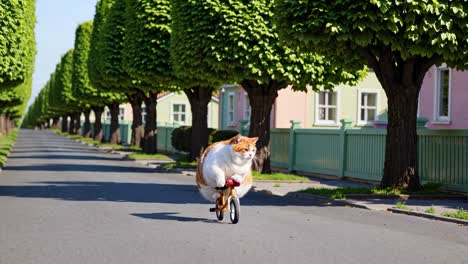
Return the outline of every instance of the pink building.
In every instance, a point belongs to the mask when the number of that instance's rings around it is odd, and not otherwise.
[[[235,85],[224,85],[221,90],[220,103],[220,112],[219,127],[222,129],[234,130],[241,131],[240,126],[244,123],[246,124],[250,119],[251,110],[247,94],[241,86]],[[288,88],[280,90],[277,100],[273,106],[270,122],[272,128],[285,128],[290,127],[289,119],[299,120],[303,124],[308,124],[307,112],[309,97],[303,92],[294,92],[292,89]],[[294,105],[290,103],[294,101]]]
[[[468,101],[468,89],[465,87],[468,83],[468,72],[464,71],[459,71],[449,68],[444,64],[438,67],[433,66],[426,74],[423,83],[420,95],[418,115],[429,119],[427,126],[432,129],[468,129],[468,114],[466,102]]]

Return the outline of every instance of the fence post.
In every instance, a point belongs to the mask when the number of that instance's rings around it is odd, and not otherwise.
[[[342,178],[345,176],[346,164],[346,154],[347,150],[346,147],[347,143],[346,130],[350,128],[352,124],[352,121],[346,119],[342,119],[341,121],[340,119],[341,124],[340,133],[341,156],[340,169],[340,173],[338,176]]]
[[[241,120],[240,123],[240,128],[239,130],[241,131],[239,131],[242,136],[249,136],[248,135],[248,134],[246,135],[246,132],[247,128],[246,130],[247,125],[249,122],[249,120]]]
[[[295,130],[298,128],[300,128],[300,121],[292,120],[290,121],[291,125],[289,133],[289,144],[288,163],[288,171],[292,172],[293,170],[294,172],[295,156]]]

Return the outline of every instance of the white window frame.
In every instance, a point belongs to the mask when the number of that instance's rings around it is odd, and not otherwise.
[[[228,92],[227,95],[227,107],[226,116],[227,122],[226,122],[228,126],[232,126],[235,125],[236,115],[236,113],[235,108],[236,110],[235,104],[236,104],[235,92]],[[232,120],[229,120],[230,117],[231,107],[232,106]],[[231,95],[233,99],[232,102],[232,104],[231,106],[230,99]]]
[[[119,106],[119,111],[118,120],[120,121],[124,121],[125,117],[125,107],[123,106]]]
[[[246,120],[250,121],[251,113],[251,108],[249,98],[247,93],[244,93],[244,110],[243,112],[244,120]]]
[[[445,62],[439,67],[435,67],[434,82],[435,80],[434,91],[434,103],[433,124],[450,124],[451,108],[452,78],[452,70],[449,66],[448,68]],[[447,108],[448,106],[447,116],[439,116],[440,109],[439,109],[441,97],[440,99],[440,90],[439,83],[440,85],[439,76],[439,72],[442,70],[447,70],[449,71],[448,92],[448,103]]]
[[[146,110],[146,105],[142,105],[141,107],[142,123],[145,124],[146,122],[147,111]]]
[[[378,122],[379,101],[379,93],[377,90],[367,89],[359,89],[358,92],[358,104],[357,121],[357,125],[360,126],[364,126],[373,125],[377,120]],[[367,109],[373,109],[373,107],[371,107],[367,106],[363,107],[362,104],[361,98],[363,93],[371,94],[375,94],[376,96],[376,101],[375,112],[374,121],[367,121],[368,119],[368,113],[366,110],[365,115],[366,121],[362,120],[361,119],[361,110],[364,108]]]
[[[178,121],[177,124],[181,125],[185,125],[187,124],[188,114],[187,116],[188,111],[187,110],[188,108],[187,103],[183,102],[171,102],[171,107],[170,111],[171,115],[170,114],[171,119],[171,123],[173,124],[175,123],[174,118],[174,105],[184,105],[185,107],[185,111],[184,116],[185,114],[185,120],[184,122]],[[182,113],[181,111],[180,113]]]
[[[316,125],[329,126],[339,126],[339,120],[340,100],[340,94],[339,90],[319,90],[321,91],[315,93],[315,123]],[[336,115],[335,120],[320,120],[319,117],[319,109],[321,108],[319,104],[319,97],[321,92],[329,92],[336,93]],[[326,103],[328,103],[328,96],[326,99]],[[329,107],[325,107],[326,109],[331,108]]]

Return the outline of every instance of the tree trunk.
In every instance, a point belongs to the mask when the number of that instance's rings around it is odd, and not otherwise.
[[[90,115],[90,109],[86,109],[84,112],[85,120],[83,128],[83,131],[82,136],[87,138],[91,137],[91,132]]]
[[[54,129],[58,129],[59,117],[53,117],[52,120],[52,128]]]
[[[81,135],[81,112],[79,112],[74,114],[74,119],[75,125],[74,134]]]
[[[75,114],[73,113],[71,114],[70,115],[70,121],[68,129],[68,133],[70,134],[74,134],[75,132],[75,119],[74,121]]]
[[[7,133],[7,121],[5,115],[1,114],[3,115],[0,115],[0,134],[2,135],[6,135]]]
[[[403,188],[410,190],[417,190],[422,188],[419,179],[417,146],[417,132],[416,128],[418,97],[426,71],[435,63],[436,58],[411,57],[403,60],[398,52],[392,52],[389,47],[384,47],[378,50],[365,50],[364,55],[380,82],[387,96],[388,102],[388,119],[384,168],[383,175],[381,182],[381,187]]]
[[[189,157],[191,161],[195,160],[200,156],[202,152],[208,145],[208,123],[207,119],[208,113],[208,105],[211,100],[212,95],[214,91],[214,87],[206,87],[196,86],[188,89],[183,90],[187,96],[189,100],[192,114],[192,124],[190,146],[190,150]]]
[[[145,122],[144,135],[142,151],[148,154],[157,154],[157,113],[156,109],[157,105],[157,93],[149,92],[147,96],[144,96],[144,100],[146,109],[146,118]]]
[[[141,107],[143,100],[143,98],[140,93],[135,93],[127,96],[132,108],[133,119],[132,126],[132,132],[131,145],[134,146],[141,147],[143,138],[144,138],[144,129],[142,119],[142,107]]]
[[[421,187],[418,175],[417,156],[417,131],[416,127],[418,95],[415,88],[401,88],[401,90],[407,90],[409,93],[397,93],[388,97],[388,121],[386,143],[385,155],[384,174],[381,183],[382,187],[392,187],[416,190]]]
[[[104,111],[104,107],[98,106],[94,106],[96,107],[92,107],[92,109],[94,113],[95,116],[94,131],[93,139],[99,142],[102,142],[103,138],[103,131],[101,119],[103,111]]]
[[[119,144],[120,142],[120,137],[119,118],[119,104],[118,102],[114,102],[108,105],[110,112],[111,119],[110,128],[110,144]]]
[[[261,84],[254,80],[244,80],[240,83],[248,95],[251,108],[251,115],[249,133],[249,137],[257,137],[259,138],[256,144],[257,150],[256,156],[253,167],[256,170],[263,173],[271,173],[270,150],[270,125],[271,111],[277,97],[279,90],[287,87],[287,83],[283,82],[278,82],[272,79],[269,83]]]
[[[68,115],[66,114],[65,113],[62,117],[62,130],[61,128],[62,133],[67,133],[68,131]]]

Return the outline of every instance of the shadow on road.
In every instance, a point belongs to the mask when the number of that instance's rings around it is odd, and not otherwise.
[[[31,155],[29,156],[13,156],[9,158],[14,159],[56,159],[63,160],[61,159],[82,160],[98,160],[117,161],[121,161],[122,159],[121,157],[117,157],[113,158],[97,156],[74,155]]]
[[[36,185],[14,186],[0,186],[0,197],[4,196],[26,198],[45,198],[75,201],[100,201],[123,202],[148,203],[183,204],[212,204],[201,197],[195,185],[173,184],[139,183],[101,182],[78,182],[55,181],[51,182],[36,182],[30,183]],[[322,205],[300,200],[268,195],[260,193],[251,192],[246,196],[241,199],[242,206],[322,206]]]
[[[88,172],[99,172],[132,173],[155,173],[154,169],[150,168],[146,168],[129,166],[102,165],[94,164],[47,164],[45,165],[38,165],[16,166],[8,166],[3,170],[8,171],[65,171]]]
[[[159,213],[135,214],[130,214],[133,216],[149,219],[158,220],[165,220],[183,222],[199,222],[210,223],[227,224],[227,222],[222,222],[214,220],[211,220],[203,218],[194,218],[192,217],[176,216],[180,213],[174,212],[161,212]]]

